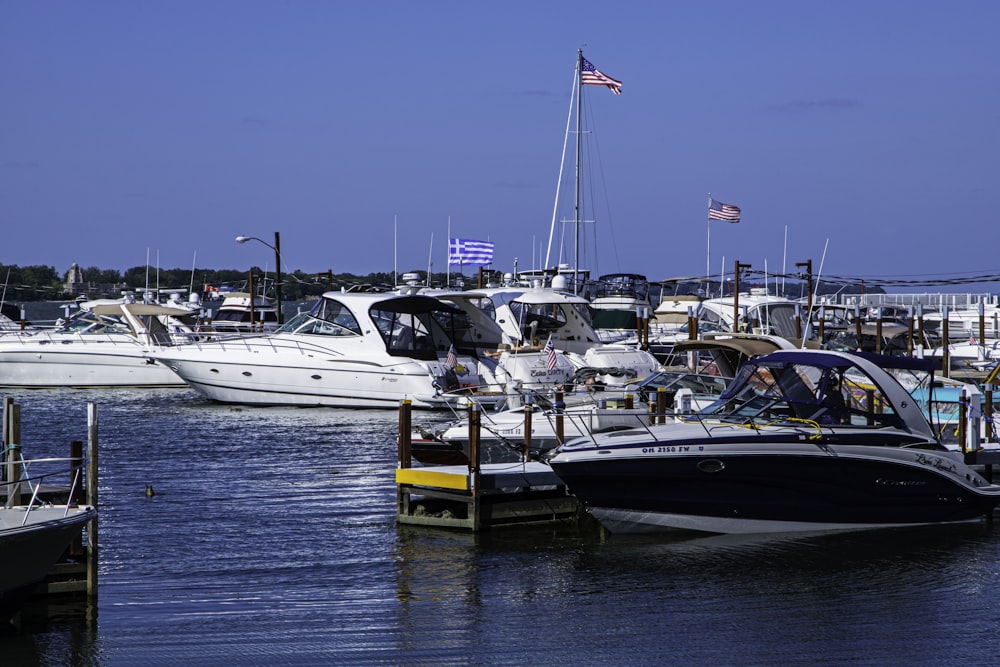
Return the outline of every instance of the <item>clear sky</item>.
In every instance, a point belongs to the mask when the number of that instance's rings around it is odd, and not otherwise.
[[[597,241],[586,253],[587,267],[598,273],[639,272],[653,279],[731,270],[734,261],[775,272],[809,259],[824,275],[909,279],[1000,273],[1000,131],[1000,3],[995,0],[675,1],[309,1],[210,0],[0,2],[0,264],[125,268],[144,265],[238,269],[273,266],[273,253],[260,243],[235,244],[240,233],[272,241],[280,231],[283,269],[309,272],[446,271],[448,233],[496,243],[494,269],[537,268],[550,231],[577,49],[600,70],[624,82],[621,96],[595,85],[583,88],[592,152],[586,184]],[[742,208],[741,223],[707,222],[707,195]],[[556,217],[573,219],[572,202],[567,197]],[[1000,292],[994,282],[973,289]]]

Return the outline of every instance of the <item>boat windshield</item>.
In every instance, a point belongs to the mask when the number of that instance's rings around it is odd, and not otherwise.
[[[772,362],[763,361],[743,364],[732,383],[717,400],[698,414],[743,422],[767,422],[794,419],[815,421],[824,424],[851,424],[857,426],[902,426],[902,419],[893,411],[891,403],[871,377],[855,366],[822,367],[804,363]]]
[[[60,327],[61,331],[72,333],[100,334],[107,333],[131,333],[131,328],[125,323],[120,320],[87,312],[82,312],[73,316]]]
[[[368,312],[385,342],[386,351],[394,356],[436,361],[438,350],[446,351],[451,345],[451,341],[435,319],[432,311],[416,312],[406,312],[373,308]]]
[[[358,336],[362,335],[361,327],[353,314],[345,305],[333,299],[323,298],[315,304],[308,313],[299,313],[282,326],[278,331],[296,333],[331,336]]]

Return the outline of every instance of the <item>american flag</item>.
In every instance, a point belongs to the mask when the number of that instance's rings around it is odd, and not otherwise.
[[[620,96],[621,92],[622,82],[614,79],[604,74],[595,68],[586,58],[582,58],[582,62],[581,83],[585,85],[605,85],[615,94]]]
[[[969,344],[972,345],[976,345],[978,344],[976,339],[974,333],[970,331],[969,340]]]
[[[449,348],[445,361],[446,366],[453,369],[457,367],[457,356],[456,351],[453,344]]]
[[[708,216],[709,220],[721,220],[736,223],[740,222],[740,208],[734,205],[726,204],[718,201],[710,197],[709,204],[709,209]]]
[[[546,365],[548,370],[550,371],[555,369],[557,365],[557,359],[556,352],[551,339],[551,335],[550,335],[544,348],[546,356]]]

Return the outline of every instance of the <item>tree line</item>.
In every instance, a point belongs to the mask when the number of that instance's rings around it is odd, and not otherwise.
[[[252,275],[256,292],[260,294],[262,285],[266,292],[273,295],[276,276],[273,271],[266,273],[259,267],[252,267],[249,271],[204,269],[157,269],[138,265],[124,271],[94,267],[82,268],[83,282],[78,289],[69,289],[66,283],[70,271],[60,273],[52,266],[37,265],[24,267],[0,264],[0,278],[3,282],[2,300],[9,303],[13,302],[75,299],[82,290],[88,298],[106,297],[116,298],[126,291],[140,292],[148,288],[164,290],[182,289],[200,293],[213,289],[248,291]],[[326,272],[314,274],[297,271],[282,274],[282,297],[286,300],[300,300],[321,295],[325,291],[361,286],[365,289],[382,290],[392,289],[395,274],[388,272],[376,272],[366,275]],[[444,274],[431,276],[433,280],[444,280]]]

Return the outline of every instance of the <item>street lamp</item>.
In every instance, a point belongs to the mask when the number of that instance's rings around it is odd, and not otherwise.
[[[247,236],[237,236],[235,240],[240,244],[253,240],[257,241],[270,248],[274,251],[276,262],[276,295],[277,321],[279,326],[283,324],[282,300],[281,296],[282,292],[282,281],[280,251],[280,236],[278,232],[274,232],[274,246],[257,237]],[[253,299],[253,293],[250,298]]]

